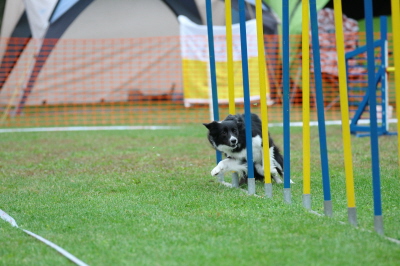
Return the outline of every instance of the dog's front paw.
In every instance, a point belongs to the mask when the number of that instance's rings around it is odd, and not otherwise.
[[[213,176],[216,176],[220,174],[223,170],[222,166],[220,165],[222,164],[218,164],[211,172],[212,177]]]
[[[281,178],[274,176],[276,177],[273,177],[276,183],[279,184],[283,184],[283,180]],[[290,178],[290,184],[295,184],[295,182],[293,182]]]
[[[277,184],[282,184],[283,182],[281,178],[278,177],[280,176],[273,176],[273,178]]]

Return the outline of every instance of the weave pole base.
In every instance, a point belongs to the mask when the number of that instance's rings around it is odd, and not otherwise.
[[[239,177],[237,173],[235,172],[233,173],[232,174],[232,187],[234,188],[238,188],[239,186]]]
[[[375,216],[374,217],[374,228],[377,233],[381,235],[384,235],[383,223],[383,219],[382,215],[377,215]]]
[[[223,173],[219,173],[217,176],[218,183],[219,182],[221,183],[224,182],[224,174]]]
[[[354,207],[349,207],[348,210],[348,220],[350,224],[356,227],[357,227],[357,219],[356,208]]]
[[[287,203],[291,204],[291,189],[289,188],[284,188],[284,201]]]
[[[332,205],[332,201],[330,200],[325,200],[324,203],[324,214],[329,217],[332,217],[333,216]]]
[[[306,209],[311,210],[311,195],[309,194],[303,194],[303,205]]]
[[[255,190],[256,186],[255,185],[255,178],[248,178],[248,193],[249,195],[253,195],[255,194]]]
[[[272,198],[272,183],[266,183],[264,184],[265,196],[268,198]]]

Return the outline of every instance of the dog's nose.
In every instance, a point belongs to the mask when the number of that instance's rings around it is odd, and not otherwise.
[[[236,144],[237,143],[237,139],[235,138],[233,138],[229,141],[231,141],[231,144]]]

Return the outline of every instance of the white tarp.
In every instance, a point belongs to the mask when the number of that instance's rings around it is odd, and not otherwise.
[[[211,96],[209,92],[209,56],[207,30],[207,25],[197,25],[184,16],[179,16],[178,19],[180,23],[181,51],[183,69],[184,102],[187,107],[193,104],[207,104]],[[225,26],[213,26],[216,68],[217,74],[218,101],[221,103],[228,103],[227,67],[226,35],[225,34],[226,30]],[[256,20],[250,20],[246,22],[246,33],[248,61],[249,67],[250,89],[250,100],[259,100],[258,60]],[[240,30],[240,24],[232,24],[233,44],[233,53],[235,80],[235,99],[239,102],[243,102],[243,92]]]
[[[199,25],[192,22],[191,20],[184,16],[179,16],[178,19],[180,24],[181,48],[181,53],[183,58],[205,61],[209,60],[207,29],[207,25]],[[226,62],[227,58],[226,54],[226,40],[225,36],[226,28],[225,26],[213,26],[215,54],[215,60],[221,62]],[[258,54],[257,49],[257,43],[256,20],[250,20],[246,22],[247,46],[248,57],[257,57]],[[232,24],[233,46],[233,60],[241,60],[240,24]],[[204,42],[199,44],[197,40],[201,40]]]
[[[179,25],[174,13],[162,2],[158,0],[121,0],[117,1],[103,0],[96,0],[85,9],[68,28],[49,55],[26,102],[26,106],[46,104],[76,104],[108,102],[124,102],[142,97],[164,95],[172,96],[172,87],[175,95],[181,94],[181,64],[179,48]],[[0,105],[16,105],[21,97],[29,77],[37,46],[34,42],[30,41],[0,92]]]
[[[29,23],[33,38],[37,38],[38,39],[43,38],[46,32],[49,25],[49,20],[52,13],[58,0],[41,0],[37,1],[33,0],[24,0],[25,5]]]
[[[25,9],[22,0],[15,0],[9,1],[11,0],[7,1],[6,1],[5,5],[4,14],[1,26],[1,32],[0,37],[10,37],[21,16]]]

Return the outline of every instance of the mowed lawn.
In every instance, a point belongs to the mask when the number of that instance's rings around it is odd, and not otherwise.
[[[333,210],[333,217],[319,216],[306,211],[302,206],[302,141],[301,128],[292,128],[291,136],[292,194],[292,205],[283,202],[283,186],[273,184],[273,199],[249,196],[241,190],[228,188],[218,183],[209,173],[215,164],[215,153],[206,140],[206,129],[200,123],[175,130],[101,131],[10,133],[0,133],[0,208],[13,217],[21,228],[31,231],[59,245],[89,265],[400,265],[400,245],[392,242],[374,232],[369,138],[352,138],[356,199],[359,229],[347,224],[347,209],[341,128],[337,126],[327,126]],[[0,265],[71,265],[70,261],[52,249],[0,219]],[[400,240],[400,176],[397,161],[397,137],[380,137],[381,186],[385,236]],[[323,201],[319,153],[318,130],[312,127],[312,188],[313,210],[323,214]],[[282,148],[282,128],[274,127],[270,131],[276,143]],[[263,196],[263,183],[257,183],[257,193]]]

